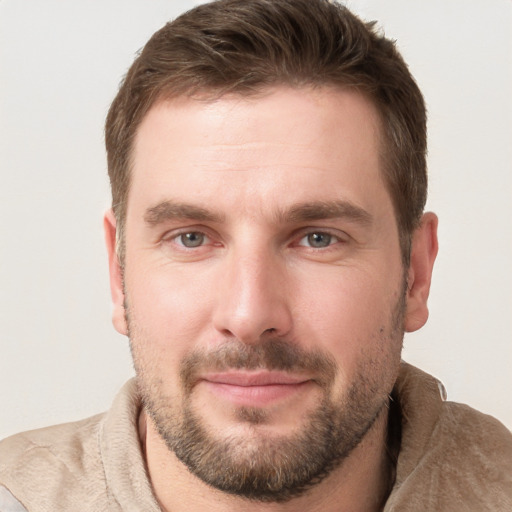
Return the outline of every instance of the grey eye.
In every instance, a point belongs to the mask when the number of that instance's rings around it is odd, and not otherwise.
[[[331,244],[332,240],[332,236],[327,233],[322,233],[312,233],[307,235],[307,241],[308,245],[314,248],[322,248],[327,247]]]
[[[188,248],[193,248],[198,247],[204,244],[206,238],[204,234],[200,232],[187,232],[189,233],[184,233],[179,236],[179,242],[184,246]]]

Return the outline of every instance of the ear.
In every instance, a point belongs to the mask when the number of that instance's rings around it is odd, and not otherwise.
[[[110,284],[113,307],[112,319],[114,327],[120,334],[127,335],[128,330],[126,323],[124,303],[123,275],[116,249],[116,220],[113,212],[110,208],[104,215],[104,229],[106,245],[108,253],[109,264]]]
[[[428,318],[428,314],[427,300],[429,295],[433,266],[438,250],[437,228],[438,224],[438,217],[433,213],[430,212],[423,215],[420,225],[413,234],[411,249],[411,253],[410,264],[408,274],[407,304],[405,322],[405,331],[410,332],[418,330],[425,324]]]

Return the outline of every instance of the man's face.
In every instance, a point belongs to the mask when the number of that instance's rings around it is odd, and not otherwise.
[[[199,477],[220,489],[261,499],[285,499],[328,473],[353,450],[381,412],[397,375],[400,358],[404,312],[404,274],[393,207],[381,174],[378,113],[369,101],[355,92],[330,89],[291,89],[283,87],[251,99],[232,96],[209,102],[183,98],[155,104],[141,124],[134,145],[133,166],[126,221],[126,253],[124,279],[127,322],[139,384],[149,414],[170,449]]]

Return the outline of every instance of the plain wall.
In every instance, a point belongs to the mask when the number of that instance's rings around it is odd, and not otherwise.
[[[19,431],[84,417],[107,409],[118,387],[133,374],[127,340],[116,333],[111,325],[106,252],[103,245],[102,216],[110,201],[102,136],[104,119],[119,82],[136,53],[155,30],[195,2],[180,1],[0,0],[0,437]],[[429,112],[429,147],[430,190],[428,207],[440,216],[440,250],[431,293],[429,322],[420,332],[406,336],[404,358],[440,378],[446,385],[450,399],[464,402],[496,416],[512,429],[512,152],[512,2],[508,0],[417,0],[353,0],[347,4],[367,19],[378,19],[388,35],[396,40],[424,92]]]

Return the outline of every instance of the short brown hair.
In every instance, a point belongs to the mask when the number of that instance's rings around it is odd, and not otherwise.
[[[411,234],[418,225],[425,205],[427,189],[426,162],[426,112],[422,95],[394,43],[377,32],[374,23],[365,23],[340,4],[326,0],[218,0],[192,9],[166,25],[154,34],[131,66],[109,111],[106,122],[106,145],[114,211],[118,224],[119,258],[123,261],[126,204],[130,181],[130,160],[134,137],[144,116],[157,100],[179,96],[211,95],[216,98],[226,93],[249,95],[276,85],[289,85],[293,87],[326,85],[355,88],[370,98],[380,113],[383,133],[382,148],[384,177],[395,209],[404,264],[408,266]]]

